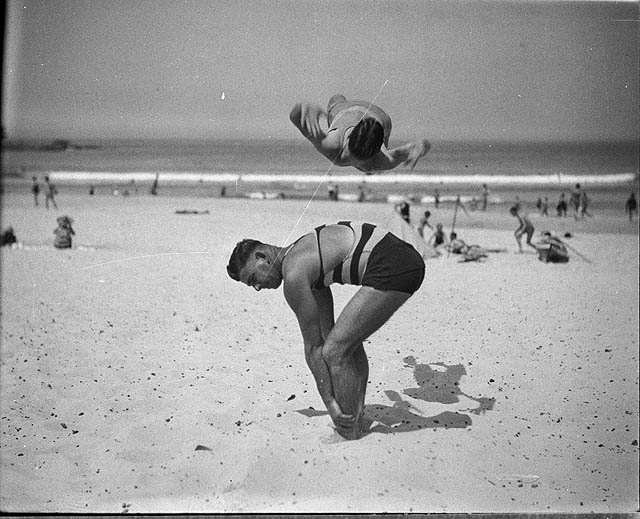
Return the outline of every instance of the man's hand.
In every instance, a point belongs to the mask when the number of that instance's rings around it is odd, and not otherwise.
[[[340,429],[342,428],[351,430],[355,423],[355,417],[351,415],[344,414],[339,405],[335,399],[327,404],[327,408],[332,419],[335,425]]]
[[[405,161],[403,165],[407,165],[413,170],[419,159],[423,156],[430,150],[431,146],[428,140],[424,139],[424,140],[416,142],[413,146],[410,152],[408,157]]]

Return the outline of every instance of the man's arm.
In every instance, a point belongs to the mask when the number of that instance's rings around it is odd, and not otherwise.
[[[389,149],[383,144],[380,152],[375,155],[367,165],[367,169],[361,168],[357,168],[367,171],[376,171],[393,169],[399,165],[406,165],[414,170],[417,161],[429,151],[431,146],[428,140],[425,139],[420,141],[415,142]]]
[[[285,281],[284,288],[285,299],[296,315],[303,337],[306,361],[315,379],[319,393],[333,420],[344,418],[348,420],[349,416],[343,414],[336,402],[333,391],[329,370],[322,356],[323,336],[323,326],[325,330],[329,323],[333,321],[333,316],[328,315],[328,298],[331,297],[331,292],[320,295],[317,301],[310,287],[308,279],[302,274],[289,275]]]

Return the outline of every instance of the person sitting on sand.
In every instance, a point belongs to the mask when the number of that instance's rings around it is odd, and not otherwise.
[[[365,395],[368,378],[368,361],[362,342],[382,326],[401,305],[421,286],[425,271],[424,260],[414,248],[391,233],[371,224],[342,221],[337,224],[322,225],[284,248],[250,239],[241,240],[233,250],[227,268],[229,277],[256,289],[276,289],[282,284],[286,301],[296,315],[304,343],[305,359],[315,379],[319,393],[340,435],[348,439],[359,439],[368,428],[363,415]],[[362,286],[347,304],[335,323],[333,298],[330,286],[334,283]]]
[[[72,248],[72,237],[75,233],[72,227],[73,220],[67,216],[61,216],[57,218],[58,227],[54,231],[55,236],[54,243],[54,247],[60,249]]]
[[[537,242],[536,247],[538,255],[538,259],[547,263],[549,262],[556,263],[565,263],[569,261],[569,257],[567,249],[564,243],[556,236],[547,231],[543,233],[543,238]]]
[[[443,227],[442,223],[436,224],[436,229],[429,239],[428,243],[437,249],[442,246],[447,246],[447,240],[444,230],[443,232]]]
[[[8,227],[7,229],[3,231],[0,235],[0,246],[11,245],[17,242],[17,238],[12,227]]]
[[[537,250],[535,246],[531,242],[532,237],[535,229],[531,221],[527,215],[522,214],[518,206],[515,205],[510,208],[510,214],[516,217],[520,224],[514,234],[521,254],[523,250],[521,243],[521,237],[525,234],[527,235],[526,244]]]
[[[381,108],[366,101],[349,101],[342,95],[338,94],[330,98],[326,112],[320,105],[307,103],[297,103],[290,112],[290,120],[298,129],[314,146],[316,150],[338,166],[352,166],[368,174],[374,171],[390,170],[402,164],[414,168],[418,160],[430,150],[430,143],[425,139],[388,149],[389,136],[392,128],[391,119]],[[321,127],[321,117],[326,118],[327,130]]]
[[[410,204],[405,200],[402,201],[395,204],[394,209],[406,223],[410,224]]]

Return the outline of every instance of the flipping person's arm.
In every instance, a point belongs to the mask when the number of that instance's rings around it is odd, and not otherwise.
[[[408,166],[413,170],[419,159],[429,151],[431,146],[428,140],[424,139],[416,142],[410,143],[389,149],[383,144],[379,153],[374,156],[368,169],[377,171],[380,170],[388,170],[393,169],[399,165],[404,165]]]

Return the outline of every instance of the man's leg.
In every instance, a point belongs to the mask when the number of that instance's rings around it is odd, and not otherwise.
[[[354,428],[350,431],[338,430],[341,435],[349,439],[356,439],[360,437],[359,424],[364,404],[364,393],[368,377],[368,365],[365,369],[366,355],[362,346],[363,341],[382,326],[401,305],[409,298],[411,294],[395,291],[382,291],[367,287],[362,287],[347,304],[338,319],[323,347],[322,354],[329,369],[335,398],[344,414],[355,416]]]
[[[346,100],[345,96],[341,94],[337,94],[332,96],[328,102],[327,109],[327,114],[329,115],[335,105],[345,102]]]
[[[368,429],[368,425],[364,425],[364,415],[362,411],[364,409],[366,390],[368,382],[369,369],[368,359],[362,343],[355,350],[354,354],[353,354],[357,372],[361,384],[359,389],[360,391],[360,400],[358,403],[358,408],[361,409],[361,414],[358,421],[360,433],[365,433]]]
[[[537,248],[533,245],[531,241],[534,234],[534,228],[531,228],[527,230],[527,237],[526,244],[535,249],[537,252]]]
[[[515,236],[515,238],[517,242],[519,250],[519,252],[523,252],[522,246],[521,243],[521,236],[522,234],[520,232],[516,231]]]

